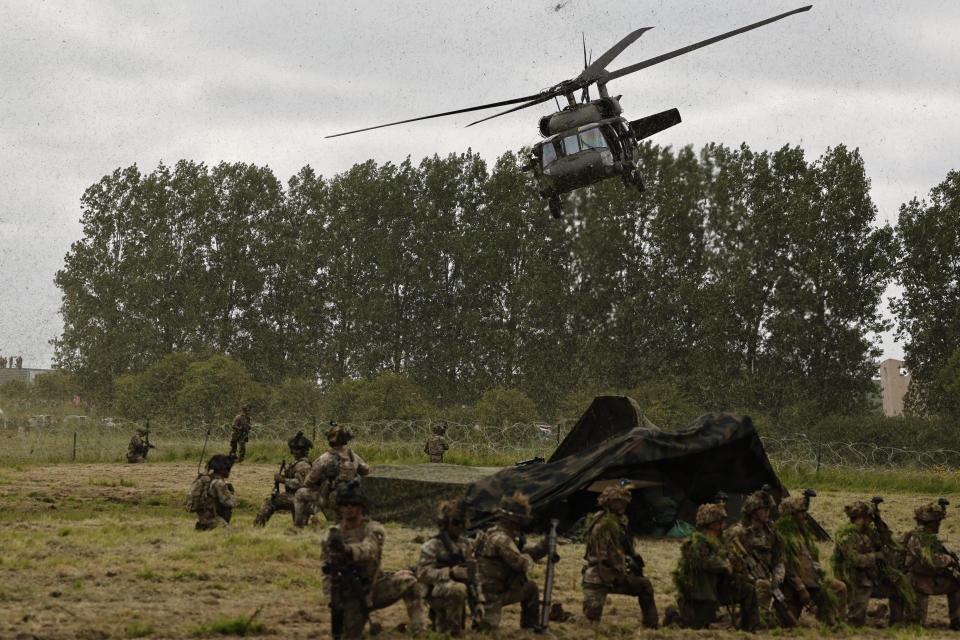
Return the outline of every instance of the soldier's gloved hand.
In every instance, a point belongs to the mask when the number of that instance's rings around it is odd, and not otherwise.
[[[282,478],[279,472],[275,472],[274,477],[274,482],[277,483],[282,482]]]
[[[227,483],[226,486],[227,490],[232,494],[235,494],[235,490],[232,484],[231,483]]]
[[[469,572],[468,568],[464,565],[456,565],[450,569],[450,575],[452,579],[463,582],[469,580]]]
[[[345,542],[342,536],[338,535],[333,535],[335,536],[331,536],[328,544],[330,551],[336,554],[345,554],[346,550]]]

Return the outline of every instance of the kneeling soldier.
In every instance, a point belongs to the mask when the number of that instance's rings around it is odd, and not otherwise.
[[[274,488],[271,494],[265,498],[253,524],[257,526],[265,526],[274,512],[279,511],[289,511],[295,517],[294,495],[296,491],[304,485],[304,481],[311,468],[311,463],[307,455],[313,445],[312,441],[305,437],[301,431],[288,441],[288,446],[295,459],[292,463],[276,473],[274,477]],[[279,490],[281,483],[284,488],[283,492]]]
[[[945,518],[947,501],[941,498],[939,503],[930,503],[917,508],[915,514],[917,528],[905,534],[901,542],[906,549],[905,568],[916,595],[916,602],[911,621],[925,626],[930,595],[947,595],[948,609],[951,629],[960,631],[960,570],[956,554],[947,550],[937,536],[941,521]]]
[[[335,504],[340,517],[340,523],[328,529],[321,543],[321,557],[324,562],[322,584],[324,598],[330,607],[334,638],[360,638],[371,611],[386,607],[400,599],[404,600],[414,636],[426,631],[419,585],[413,573],[409,570],[391,571],[379,571],[386,531],[381,524],[365,516],[367,499],[358,479],[340,487],[335,496]]]
[[[813,535],[808,526],[806,516],[809,505],[809,496],[816,494],[811,491],[801,496],[789,496],[780,502],[781,514],[776,523],[777,530],[783,540],[785,561],[787,573],[784,585],[788,606],[795,618],[799,620],[804,606],[808,604],[815,607],[817,619],[823,624],[835,625],[845,620],[846,600],[846,587],[842,581],[827,577],[819,563],[819,550]]]
[[[536,560],[545,556],[548,549],[548,540],[545,536],[535,547],[525,549],[525,536],[522,531],[532,524],[532,515],[528,497],[517,491],[512,497],[502,496],[496,513],[499,523],[478,537],[475,550],[479,569],[482,589],[486,600],[485,613],[481,627],[485,631],[496,631],[499,627],[503,607],[517,602],[521,603],[521,614],[520,625],[523,629],[534,630],[538,629],[539,590],[537,584],[527,577],[527,573],[533,566]]]
[[[634,541],[625,512],[632,496],[627,486],[615,485],[604,489],[597,502],[604,509],[593,514],[587,522],[585,565],[582,572],[583,612],[588,621],[599,622],[608,593],[636,595],[643,614],[643,625],[649,629],[657,629],[659,624],[652,585],[649,579],[643,576],[643,560],[634,550]]]
[[[673,579],[678,591],[677,609],[669,608],[665,617],[665,624],[677,617],[681,626],[696,629],[708,628],[714,620],[720,605],[739,605],[740,611],[739,629],[751,632],[757,628],[759,620],[756,592],[750,578],[736,573],[728,560],[728,550],[722,536],[727,513],[723,504],[708,503],[700,506],[697,511],[696,524],[697,530],[682,544],[677,568],[673,571]]]
[[[428,588],[426,597],[437,632],[461,636],[464,629],[464,606],[469,602],[475,623],[479,623],[484,615],[484,597],[478,582],[477,563],[473,555],[471,541],[461,534],[465,525],[461,505],[455,502],[445,501],[438,506],[436,521],[440,528],[438,535],[430,539],[422,546],[417,571],[417,577],[420,583]]]
[[[232,485],[226,482],[229,477],[234,459],[226,455],[219,454],[211,457],[207,464],[207,472],[199,476],[194,482],[188,495],[188,502],[192,502],[198,518],[195,530],[207,530],[228,526],[234,509],[237,503]]]
[[[126,455],[128,463],[144,463],[151,448],[155,447],[149,443],[149,433],[148,428],[141,427],[136,430],[128,445],[128,450]]]

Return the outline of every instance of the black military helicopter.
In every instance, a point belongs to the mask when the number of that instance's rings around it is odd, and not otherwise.
[[[643,192],[644,186],[639,165],[639,141],[681,122],[679,111],[675,108],[631,121],[623,117],[619,100],[621,96],[610,96],[606,85],[610,81],[714,43],[811,9],[812,5],[807,5],[611,72],[605,67],[650,28],[639,29],[629,34],[594,61],[588,64],[585,51],[585,68],[578,76],[561,82],[532,95],[378,125],[326,136],[330,138],[412,122],[508,105],[518,105],[509,109],[470,123],[469,126],[564,96],[569,103],[554,114],[540,118],[539,131],[545,138],[533,146],[526,169],[534,172],[541,196],[547,199],[553,216],[559,218],[561,214],[561,194],[610,178],[618,177]],[[590,100],[589,87],[594,83],[597,87],[599,98]],[[576,97],[577,90],[581,92],[580,102]]]

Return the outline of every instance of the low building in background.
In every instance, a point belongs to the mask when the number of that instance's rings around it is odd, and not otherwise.
[[[909,387],[911,376],[904,368],[903,360],[887,359],[880,364],[880,378],[882,390],[882,403],[884,416],[902,416],[904,407],[904,397]]]

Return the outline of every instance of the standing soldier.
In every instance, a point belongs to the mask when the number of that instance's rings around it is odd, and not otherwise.
[[[730,606],[739,605],[740,611],[739,629],[753,632],[758,627],[758,609],[755,589],[748,576],[737,574],[728,559],[728,550],[721,536],[727,515],[724,505],[719,503],[706,503],[698,508],[696,519],[697,530],[682,544],[678,564],[672,575],[678,594],[676,607],[670,606],[666,613],[664,623],[669,624],[675,619],[683,627],[698,629],[708,628],[721,605]]]
[[[156,447],[149,443],[149,433],[148,429],[144,427],[139,427],[129,442],[126,456],[128,463],[145,463],[149,449]]]
[[[634,540],[625,511],[632,497],[629,488],[619,484],[605,488],[598,499],[598,504],[604,509],[591,515],[586,527],[586,548],[585,559],[587,563],[582,572],[583,610],[585,617],[592,622],[599,622],[608,593],[636,595],[643,614],[643,624],[648,630],[660,627],[651,581],[643,575],[643,560],[634,550]]]
[[[902,543],[906,550],[905,568],[915,592],[916,600],[911,621],[922,625],[926,624],[929,595],[947,595],[948,610],[951,630],[960,630],[960,568],[956,554],[947,550],[939,539],[938,534],[941,521],[945,518],[947,501],[942,497],[938,503],[931,503],[918,507],[915,511],[916,528],[903,536]]]
[[[248,404],[244,404],[241,409],[241,413],[236,416],[232,424],[232,430],[230,446],[230,456],[235,457],[238,463],[244,460],[246,452],[246,445],[248,441],[251,427],[251,416],[250,418],[251,406]]]
[[[512,497],[502,496],[496,514],[499,522],[491,529],[481,534],[477,539],[475,550],[479,568],[481,585],[486,602],[481,630],[497,632],[503,607],[517,602],[521,604],[520,626],[525,630],[539,630],[538,618],[539,590],[537,584],[527,577],[527,573],[538,559],[546,555],[548,548],[548,540],[545,536],[535,547],[524,549],[526,540],[523,530],[532,524],[532,515],[528,497],[517,491]]]
[[[349,482],[358,476],[368,475],[370,470],[364,459],[346,446],[353,435],[331,420],[331,425],[325,434],[331,448],[315,460],[301,487],[295,494],[295,510],[294,521],[297,527],[304,527],[317,508],[324,509],[328,519],[333,519],[333,497],[338,487]]]
[[[322,584],[324,598],[330,607],[334,638],[360,638],[371,611],[386,607],[402,598],[406,607],[413,633],[418,636],[426,631],[420,589],[414,573],[406,569],[394,572],[380,570],[381,556],[386,534],[384,527],[379,523],[366,517],[367,498],[358,480],[339,486],[335,498],[335,504],[340,516],[340,523],[328,529],[321,543],[321,557],[324,562]]]
[[[803,496],[790,496],[780,502],[780,514],[776,526],[784,545],[786,576],[784,587],[789,609],[795,618],[799,621],[804,606],[810,602],[816,609],[816,617],[822,624],[835,625],[845,620],[847,589],[842,581],[827,577],[819,562],[819,550],[806,518],[809,507],[809,498],[816,493],[806,489]]]
[[[752,578],[762,616],[770,619],[769,613],[772,606],[781,625],[788,627],[795,626],[796,620],[788,610],[782,588],[785,576],[785,568],[782,542],[771,522],[772,496],[763,489],[748,495],[742,507],[742,522],[731,527],[727,535],[734,564],[741,565],[739,570]]]
[[[196,530],[207,530],[228,526],[236,503],[233,486],[225,481],[229,478],[233,460],[230,456],[218,454],[211,457],[207,464],[207,471],[199,475],[192,484],[186,498],[187,510],[197,514]]]
[[[448,633],[454,636],[461,636],[464,629],[464,610],[468,601],[476,624],[483,620],[485,598],[478,582],[477,565],[469,538],[461,535],[465,524],[461,503],[443,500],[438,506],[436,519],[440,529],[438,534],[430,539],[422,546],[417,571],[417,580],[427,588],[425,598],[431,610],[431,619],[435,621],[435,630],[439,633]]]
[[[874,508],[866,502],[856,501],[843,508],[851,523],[840,528],[836,534],[836,542],[832,561],[834,574],[846,584],[849,602],[848,622],[857,627],[865,624],[870,597],[889,598],[890,624],[905,622],[905,610],[915,602],[912,589],[901,572],[888,564],[884,552],[875,545],[876,533],[871,523]]]
[[[265,526],[275,511],[288,511],[295,516],[294,498],[296,491],[304,485],[304,481],[311,468],[308,454],[313,445],[312,441],[305,437],[301,430],[295,436],[288,441],[288,447],[295,460],[289,465],[283,466],[282,470],[275,473],[274,478],[274,487],[272,493],[265,498],[258,513],[253,522],[254,526]],[[279,491],[282,483],[283,491]]]
[[[430,463],[442,463],[444,454],[449,448],[449,442],[445,436],[446,430],[446,425],[435,424],[432,429],[433,433],[427,440],[425,444],[424,451],[429,457]]]

